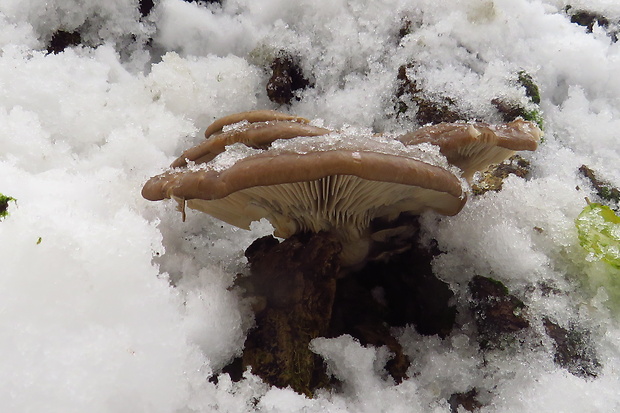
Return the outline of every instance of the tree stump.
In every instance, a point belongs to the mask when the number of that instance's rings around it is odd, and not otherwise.
[[[328,382],[322,359],[308,349],[312,339],[326,335],[329,329],[336,286],[336,277],[340,270],[339,261],[341,245],[333,236],[325,233],[296,235],[280,243],[270,235],[257,240],[245,251],[252,271],[244,286],[249,294],[255,296],[256,310],[256,327],[248,333],[242,358],[243,368],[251,367],[252,372],[270,384],[283,388],[289,386],[297,392],[312,396],[314,390]]]

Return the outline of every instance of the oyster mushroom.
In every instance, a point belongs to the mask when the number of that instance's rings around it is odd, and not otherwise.
[[[148,200],[175,199],[184,215],[186,206],[204,212],[238,227],[248,228],[253,220],[268,219],[274,227],[274,235],[288,239],[281,243],[263,238],[246,251],[252,272],[247,291],[254,291],[263,305],[256,313],[256,326],[247,336],[242,359],[242,369],[252,366],[252,371],[270,383],[282,387],[290,386],[297,391],[309,395],[320,381],[323,364],[309,348],[310,340],[328,334],[336,292],[336,278],[342,275],[340,267],[352,267],[366,258],[372,239],[377,242],[398,235],[392,228],[370,235],[371,221],[378,219],[393,222],[401,214],[419,214],[429,209],[445,215],[457,214],[466,202],[467,185],[461,177],[462,170],[467,177],[477,168],[484,168],[508,152],[536,147],[518,131],[529,128],[526,124],[506,127],[464,123],[433,126],[399,137],[374,135],[367,131],[346,129],[338,132],[313,126],[305,119],[268,111],[258,111],[233,115],[219,120],[207,128],[205,141],[183,153],[167,172],[151,178],[143,187],[142,194]],[[510,143],[511,133],[517,139],[525,139],[525,144]],[[272,241],[279,247],[265,247]]]
[[[542,135],[542,132],[535,123],[518,118],[510,123],[495,125],[480,122],[470,123],[463,122],[449,123],[442,123],[424,127],[397,138],[406,145],[414,145],[424,143],[429,143],[439,146],[441,153],[447,158],[448,162],[460,168],[463,172],[463,177],[470,180],[475,172],[485,170],[489,165],[499,163],[513,155],[516,151],[529,150],[535,150]]]
[[[296,233],[326,231],[335,235],[343,245],[342,266],[349,266],[361,262],[367,255],[371,238],[369,227],[372,220],[379,219],[393,220],[403,213],[417,215],[429,209],[446,216],[458,213],[466,201],[466,192],[457,166],[467,178],[492,163],[504,160],[516,150],[534,149],[541,132],[532,124],[521,120],[498,126],[479,123],[458,123],[429,126],[396,138],[368,134],[344,136],[340,133],[309,125],[307,120],[269,111],[258,111],[233,115],[217,121],[207,128],[208,139],[189,150],[171,164],[174,169],[152,178],[145,185],[141,194],[148,200],[176,199],[183,214],[186,207],[202,211],[237,227],[249,229],[251,222],[266,219],[273,225],[275,236],[287,238]],[[233,161],[222,162],[226,150],[233,151],[234,144],[241,145],[249,151]]]
[[[466,201],[460,178],[451,171],[407,156],[364,150],[337,149],[324,151],[316,150],[303,153],[284,151],[264,151],[240,160],[225,170],[206,168],[185,168],[171,171],[155,177],[147,182],[142,191],[144,197],[149,200],[176,199],[182,208],[186,206],[204,212],[238,227],[249,229],[251,222],[266,218],[275,227],[274,235],[285,238],[299,232],[331,232],[343,243],[342,262],[345,266],[360,262],[366,255],[369,243],[368,227],[372,220],[378,218],[395,218],[402,212],[418,214],[426,210],[433,210],[445,215],[457,214]]]
[[[219,154],[224,151],[226,146],[239,142],[254,148],[267,148],[275,139],[287,139],[299,136],[317,136],[327,134],[330,130],[309,125],[307,119],[269,110],[245,112],[231,115],[217,120],[208,127],[205,132],[206,140],[199,144],[187,150],[171,164],[171,167],[181,167],[186,165],[188,161],[199,163],[209,162]],[[232,127],[228,130],[224,131],[225,126],[236,125],[238,127]]]

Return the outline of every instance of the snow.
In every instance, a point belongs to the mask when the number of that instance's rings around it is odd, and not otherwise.
[[[583,277],[604,272],[579,246],[573,220],[585,205],[584,197],[596,200],[596,194],[576,169],[584,163],[616,187],[620,187],[619,157],[620,43],[613,43],[600,26],[591,33],[568,20],[564,0],[476,0],[465,2],[391,0],[380,2],[350,1],[224,0],[222,5],[159,0],[149,16],[140,19],[137,0],[81,1],[4,0],[0,2],[0,192],[16,199],[0,227],[0,410],[8,412],[296,412],[404,411],[449,413],[448,396],[477,387],[482,412],[595,412],[620,410],[620,331],[609,291],[589,287]],[[330,128],[398,133],[418,126],[413,121],[394,118],[393,98],[397,68],[415,58],[416,74],[430,94],[456,96],[460,110],[480,118],[491,114],[490,100],[497,96],[517,96],[511,80],[519,69],[531,74],[541,89],[545,131],[544,142],[535,153],[525,155],[533,165],[530,179],[508,178],[501,192],[472,197],[456,217],[423,216],[424,234],[446,252],[434,261],[434,270],[454,291],[460,306],[467,306],[467,283],[475,273],[493,276],[524,300],[536,321],[546,314],[563,326],[574,321],[591,331],[602,369],[596,378],[576,377],[554,363],[550,340],[524,336],[522,349],[481,354],[470,336],[474,321],[459,313],[459,327],[447,339],[419,336],[411,326],[395,332],[412,362],[407,381],[395,385],[380,369],[389,354],[385,348],[365,347],[349,336],[314,340],[313,349],[326,358],[331,372],[344,384],[339,391],[320,391],[312,400],[286,389],[270,388],[249,372],[237,384],[218,371],[242,351],[244,338],[253,321],[249,305],[232,284],[244,267],[243,249],[270,230],[261,222],[248,231],[236,229],[202,214],[190,212],[184,224],[172,202],[151,203],[141,198],[140,189],[148,178],[163,171],[184,149],[201,142],[203,129],[216,118],[248,109],[278,109],[265,94],[270,57],[282,48],[300,57],[300,64],[315,85],[285,109]],[[81,32],[83,43],[58,54],[46,54],[46,45],[58,29]],[[618,21],[620,8],[614,0],[571,1]],[[550,283],[562,293],[544,294],[534,286]],[[399,39],[403,18],[411,22],[410,33]]]
[[[368,129],[354,127],[347,125],[341,130],[333,132],[326,135],[307,137],[298,137],[294,139],[283,139],[274,141],[269,148],[276,153],[294,153],[303,154],[311,152],[317,152],[337,150],[361,151],[406,157],[444,168],[457,176],[461,176],[461,171],[448,163],[446,159],[439,151],[438,146],[424,143],[415,145],[406,146],[399,141],[396,136],[386,135],[376,136]]]

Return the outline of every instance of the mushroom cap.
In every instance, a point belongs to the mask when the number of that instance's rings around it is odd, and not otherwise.
[[[222,130],[226,126],[245,121],[251,123],[273,121],[289,121],[301,123],[309,123],[309,119],[272,110],[256,110],[254,111],[249,111],[232,114],[218,119],[206,128],[205,133],[205,138],[207,138],[213,134]]]
[[[454,123],[443,123],[424,127],[397,138],[406,145],[414,145],[422,143],[429,143],[439,146],[441,153],[447,158],[448,162],[460,168],[463,172],[463,176],[469,180],[476,171],[482,171],[492,164],[499,163],[513,155],[515,151],[528,150],[535,150],[542,135],[541,131],[536,124],[519,118],[507,124],[493,125],[481,122],[473,123],[460,122]]]
[[[143,188],[142,194],[147,200],[176,199],[181,209],[185,206],[202,211],[238,227],[249,229],[251,222],[266,218],[275,227],[274,235],[286,238],[297,232],[331,231],[342,241],[344,247],[342,257],[343,265],[352,265],[365,257],[368,248],[367,231],[371,220],[382,217],[395,218],[402,212],[417,214],[429,209],[445,215],[452,215],[459,212],[466,200],[460,179],[450,171],[412,158],[368,151],[341,150],[300,153],[276,153],[265,151],[240,160],[229,168],[220,171],[199,165],[193,169],[173,170],[150,179]]]
[[[295,121],[285,120],[270,120],[254,123],[247,123],[239,124],[239,126],[226,131],[216,132],[210,135],[209,138],[197,145],[187,150],[170,165],[174,168],[185,166],[189,160],[198,163],[205,163],[210,161],[225,150],[226,147],[235,143],[242,143],[249,147],[265,149],[274,141],[278,139],[288,139],[301,136],[318,136],[327,134],[331,132],[330,130]]]

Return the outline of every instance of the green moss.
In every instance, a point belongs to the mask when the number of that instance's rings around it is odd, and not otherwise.
[[[516,101],[508,100],[501,98],[494,98],[491,102],[497,109],[505,122],[509,122],[519,117],[537,124],[540,129],[544,131],[544,120],[539,106],[541,101],[539,88],[528,73],[524,71],[519,71],[516,75],[516,79],[513,80],[513,85],[518,88],[523,88],[525,93],[525,97]]]
[[[544,121],[541,113],[540,110],[536,109],[534,110],[524,110],[522,116],[525,120],[531,121],[537,124],[540,129],[544,131]]]
[[[614,188],[610,186],[603,186],[602,188],[601,186],[599,193],[601,197],[602,198],[608,201],[619,202],[620,202],[620,191],[616,188]]]
[[[539,105],[541,101],[539,89],[535,82],[533,80],[530,74],[524,71],[520,71],[517,73],[518,77],[518,81],[525,89],[526,95],[530,100],[533,104]]]
[[[490,294],[497,296],[505,296],[509,295],[509,289],[505,285],[505,284],[500,281],[490,277],[485,277],[477,276],[473,278],[479,282],[483,279],[488,283],[487,288],[486,288]]]
[[[518,77],[518,82],[525,90],[526,95],[530,101],[536,107],[529,109],[523,109],[521,116],[526,120],[534,122],[538,125],[541,130],[545,129],[542,115],[539,107],[541,100],[539,88],[533,80],[530,74],[524,71],[520,71],[517,73]]]
[[[16,199],[9,196],[3,195],[5,194],[0,193],[0,220],[1,220],[9,215],[8,209],[9,203],[9,202],[13,201],[15,203]]]

